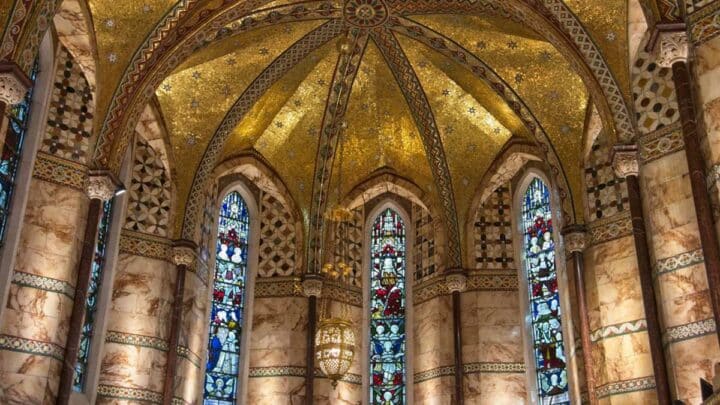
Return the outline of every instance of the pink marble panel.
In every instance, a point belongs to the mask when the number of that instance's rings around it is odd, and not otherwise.
[[[454,358],[454,351],[452,343],[452,316],[450,296],[440,296],[415,306],[413,316],[413,336],[418,337],[414,340],[413,349],[414,347],[413,372],[415,373],[453,364]]]
[[[701,337],[673,343],[669,346],[669,350],[672,361],[671,365],[673,370],[674,390],[676,396],[687,404],[697,404],[701,403],[699,384],[700,377],[711,381],[713,374],[713,365],[720,360],[720,351],[715,333]]]
[[[466,375],[464,379],[464,393],[466,403],[481,405],[520,405],[527,403],[527,395],[526,388],[527,378],[525,373],[476,373]]]
[[[307,299],[303,298],[281,297],[277,298],[259,298],[254,300],[252,319],[252,332],[250,336],[250,367],[285,366],[291,365],[296,366],[304,364],[306,355],[305,343],[307,339]]]
[[[603,364],[606,370],[607,378],[607,382],[615,382],[648,376],[653,374],[652,363],[649,348],[648,338],[646,332],[640,332],[603,339],[599,344],[603,346],[605,355]]]
[[[4,372],[0,372],[0,403],[11,405],[45,404],[49,405],[54,404],[55,400],[54,395],[48,386],[48,379],[45,377],[39,377],[22,374]]]
[[[414,384],[414,404],[441,405],[451,405],[453,400],[454,390],[454,377],[440,377]]]
[[[316,378],[314,382],[314,404],[321,405],[352,405],[361,404],[362,400],[362,386],[343,382],[339,382],[337,387],[334,390],[329,379],[321,378]]]

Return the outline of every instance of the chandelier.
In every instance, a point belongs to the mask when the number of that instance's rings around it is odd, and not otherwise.
[[[341,303],[341,315],[336,317],[331,316],[331,310],[329,300],[325,299],[321,304],[320,319],[315,338],[315,359],[320,369],[332,382],[333,389],[337,386],[338,382],[349,370],[353,362],[356,346],[356,341],[352,323],[349,319],[349,310],[347,304]],[[339,157],[338,184],[336,190],[336,204],[325,213],[325,220],[330,223],[334,250],[328,255],[333,259],[325,262],[321,269],[321,274],[329,280],[347,282],[351,278],[352,268],[348,263],[348,249],[346,245],[349,225],[352,218],[352,212],[341,205],[340,200],[342,181],[343,159],[343,141],[342,134],[338,134],[339,138]],[[341,125],[340,129],[344,129],[345,125]]]

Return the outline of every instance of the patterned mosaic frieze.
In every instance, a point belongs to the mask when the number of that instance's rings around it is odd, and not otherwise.
[[[58,60],[48,114],[46,132],[41,144],[41,150],[46,153],[82,164],[87,164],[88,156],[92,153],[89,149],[91,145],[91,138],[93,130],[94,104],[90,87],[83,73],[80,65],[76,63],[68,50],[62,45],[57,56]]]
[[[414,273],[414,280],[416,283],[423,279],[442,272],[441,264],[441,260],[438,254],[435,238],[435,224],[429,211],[417,204],[412,204],[412,209],[411,216],[414,222],[415,240],[412,250],[415,268]]]
[[[107,331],[105,339],[106,343],[114,343],[126,345],[150,348],[161,351],[168,351],[168,342],[157,337],[133,334],[126,333],[115,331]]]
[[[640,138],[638,143],[639,145],[639,155],[640,159],[644,164],[680,150],[684,149],[684,141],[680,124],[677,122]]]
[[[41,180],[60,185],[65,186],[84,192],[85,180],[88,169],[82,165],[38,151],[33,169],[33,177]]]
[[[258,277],[291,276],[299,270],[297,259],[297,249],[296,222],[285,203],[269,193],[262,193],[260,207],[260,240]]]
[[[709,4],[710,4],[715,0],[685,0],[683,1],[685,8],[686,12],[688,15],[700,10],[702,8]]]
[[[511,196],[509,183],[496,189],[479,208],[475,214],[473,235],[474,243],[474,265],[476,269],[505,269],[514,267],[514,257],[512,239],[511,216]]]
[[[50,292],[61,294],[73,300],[75,294],[75,290],[74,286],[64,281],[41,276],[17,271],[14,271],[12,283],[19,286],[28,287]]]
[[[662,67],[657,63],[655,55],[645,51],[642,45],[636,59],[631,69],[632,79],[632,93],[634,101],[634,107],[639,133],[646,134],[658,130],[679,120],[679,112],[674,83],[672,79],[672,70],[667,67]]]
[[[345,286],[338,284],[325,282],[323,286],[322,297],[336,301],[346,303],[353,306],[359,307],[363,307],[363,296],[362,291],[359,287],[349,286]]]
[[[632,321],[611,325],[605,326],[592,332],[590,337],[592,342],[597,342],[605,339],[619,336],[643,331],[647,330],[647,324],[645,319],[638,320]]]
[[[97,388],[97,393],[98,397],[112,398],[124,400],[147,402],[155,404],[162,404],[162,393],[148,390],[139,389],[115,386],[103,384],[99,384]]]
[[[688,21],[689,20],[691,40],[696,46],[701,44],[714,38],[720,34],[720,2],[714,1],[711,2],[705,7],[689,15]]]
[[[299,278],[285,278],[279,279],[275,278],[273,279],[257,279],[254,286],[254,297],[257,298],[285,297],[303,297],[301,281]]]
[[[168,230],[171,202],[171,183],[161,155],[144,139],[140,135],[136,136],[131,184],[129,188],[129,200],[127,210],[127,217],[124,228],[130,230],[157,236],[164,237],[168,235]]]
[[[601,399],[610,396],[634,392],[650,390],[655,388],[655,381],[653,376],[615,382],[607,384],[597,387],[596,392],[598,398]]]
[[[273,366],[269,367],[249,367],[249,378],[257,378],[280,377],[306,377],[306,367],[302,366]]]
[[[632,224],[628,210],[623,213],[603,220],[596,221],[590,224],[588,235],[588,245],[594,245],[621,238],[632,234]]]
[[[514,272],[487,274],[478,271],[468,274],[466,286],[466,291],[518,291],[518,275]],[[422,303],[439,296],[449,294],[449,292],[444,279],[433,279],[417,286],[413,292],[413,301],[415,305]]]
[[[444,366],[440,367],[420,372],[414,374],[413,379],[414,383],[417,384],[430,380],[437,378],[449,376],[455,376],[455,366]]]
[[[120,253],[128,254],[166,261],[172,263],[172,242],[166,239],[153,237],[149,235],[134,232],[127,230],[123,230],[120,237],[119,248]]]
[[[489,362],[478,362],[465,364],[463,366],[464,373],[468,374],[481,373],[525,373],[526,368],[524,363],[511,363]]]
[[[361,375],[352,373],[346,373],[339,381],[347,383],[354,385],[362,385],[363,380]],[[315,378],[327,378],[318,367],[315,370]]]
[[[656,276],[671,272],[694,265],[699,264],[704,262],[704,258],[702,248],[688,252],[684,252],[678,255],[659,260],[655,263],[654,270]]]
[[[2,334],[0,337],[0,349],[42,356],[49,357],[59,361],[63,361],[64,355],[64,348],[58,345],[52,343],[28,339]]]
[[[715,333],[716,331],[716,327],[715,320],[712,318],[673,327],[667,329],[663,335],[663,343],[670,344],[703,336]]]
[[[624,178],[617,177],[612,167],[610,146],[604,144],[600,137],[592,147],[585,166],[586,208],[589,222],[610,217],[628,210],[628,196]]]
[[[351,277],[349,283],[357,287],[362,286],[362,258],[364,234],[363,233],[364,211],[364,205],[352,210],[352,217],[350,221],[341,225],[340,227],[334,227],[333,232],[333,256],[335,263],[346,262],[352,269]],[[346,253],[342,252],[344,246]]]

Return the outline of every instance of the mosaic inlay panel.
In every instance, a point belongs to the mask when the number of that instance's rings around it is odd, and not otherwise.
[[[150,144],[138,135],[136,139],[131,186],[128,191],[130,196],[127,209],[127,218],[124,228],[134,231],[163,237],[167,236],[171,204],[171,183],[160,154],[154,150]]]
[[[269,193],[262,193],[260,208],[261,219],[260,230],[259,269],[258,273],[259,277],[290,276],[298,270],[297,261],[297,249],[296,222],[285,203]]]
[[[627,189],[625,184],[625,179],[616,177],[610,160],[611,152],[610,147],[602,143],[600,136],[593,145],[590,154],[587,159],[585,170],[586,200],[588,205],[585,210],[589,215],[588,221],[592,222],[599,219],[613,216],[628,209],[628,200]]]
[[[415,224],[415,239],[413,248],[413,252],[415,271],[415,283],[431,275],[442,273],[441,262],[436,246],[435,237],[435,223],[428,210],[416,204],[413,204],[411,216]]]
[[[506,269],[514,267],[514,259],[511,223],[511,195],[509,185],[504,185],[497,188],[478,209],[475,215],[473,236],[474,240],[474,263],[475,269]]]

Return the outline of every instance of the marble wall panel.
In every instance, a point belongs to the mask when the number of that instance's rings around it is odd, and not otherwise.
[[[252,318],[252,329],[250,337],[249,367],[288,366],[301,366],[305,365],[307,330],[307,299],[302,297],[278,297],[276,298],[259,298],[254,300]]]
[[[688,404],[700,404],[702,400],[699,387],[699,379],[703,378],[708,381],[712,381],[714,364],[720,359],[716,334],[712,333],[707,335],[691,339],[671,343],[668,348],[670,359],[670,364],[673,370],[673,389],[676,397]]]
[[[314,381],[314,404],[319,405],[358,405],[362,403],[362,385],[348,383],[343,381],[339,382],[337,387],[333,389],[330,380],[325,378],[316,378]]]
[[[527,381],[527,377],[525,373],[474,373],[472,374],[466,374],[464,380],[464,393],[466,403],[481,405],[519,405],[526,404],[528,399],[526,389]]]
[[[253,377],[249,379],[247,393],[247,404],[270,405],[277,405],[281,404],[294,405],[303,405],[305,402],[305,382],[304,377]]]
[[[415,383],[413,389],[413,396],[414,404],[441,405],[450,405],[453,403],[454,385],[454,376],[445,376],[424,381],[420,383]]]
[[[417,373],[454,364],[454,353],[452,333],[453,329],[452,322],[451,296],[443,295],[422,303],[415,305],[413,316],[413,336],[415,337],[413,345],[413,372]]]

